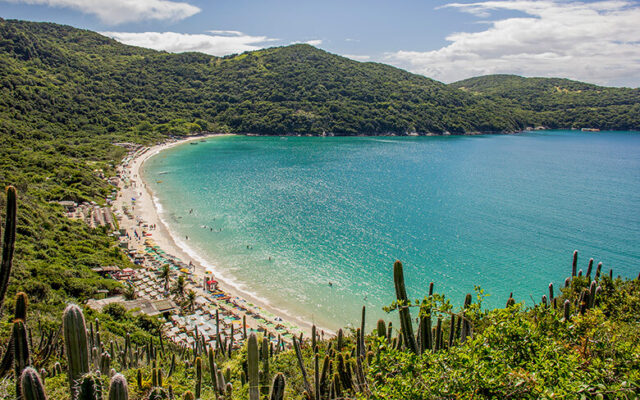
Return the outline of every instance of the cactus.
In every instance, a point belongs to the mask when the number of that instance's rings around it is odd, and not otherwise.
[[[566,321],[570,320],[570,301],[565,299],[563,311],[564,316],[564,320]]]
[[[269,343],[267,337],[263,337],[263,338],[260,357],[262,359],[263,363],[262,367],[262,372],[265,376],[265,386],[266,386],[269,373]]]
[[[357,356],[364,356],[366,352],[365,343],[365,326],[366,308],[364,305],[362,308],[362,317],[361,322],[360,335],[357,337],[360,350],[360,351]]]
[[[111,357],[109,353],[107,352],[103,352],[100,358],[100,370],[102,374],[107,374],[107,373],[111,368]]]
[[[553,283],[549,283],[549,302],[552,303],[553,303],[554,299],[554,290]]]
[[[8,287],[8,283],[11,273],[13,256],[15,244],[15,240],[17,215],[17,200],[16,189],[12,186],[8,186],[6,190],[6,216],[4,233],[4,237],[2,245],[2,257],[0,265],[0,310],[2,310],[2,306],[4,302],[4,298]]]
[[[306,371],[299,343],[295,335],[293,337],[293,343],[296,355],[303,379],[304,387],[306,391],[310,394],[312,393],[312,389],[308,379],[307,371]]]
[[[455,335],[455,322],[456,318],[454,314],[452,314],[451,317],[450,322],[450,326],[449,337],[448,346],[451,347],[454,345]]]
[[[202,361],[200,357],[197,357],[195,361],[196,370],[195,387],[195,396],[198,400],[201,396],[202,374]]]
[[[398,303],[401,327],[404,337],[403,337],[405,345],[412,353],[417,353],[417,346],[415,338],[413,334],[413,330],[409,307],[408,309],[409,303],[407,296],[403,274],[403,267],[401,261],[396,261],[393,266],[395,290]]]
[[[63,314],[63,326],[65,350],[67,355],[68,363],[68,379],[72,394],[72,398],[74,397],[76,382],[85,374],[89,372],[89,360],[87,336],[87,331],[84,317],[82,311],[78,306],[71,304],[65,310]]]
[[[316,337],[317,339],[316,332],[316,328],[315,324],[312,325],[311,334],[311,346],[315,351],[316,345]]]
[[[184,393],[182,398],[184,399],[182,400],[195,400],[194,394],[192,392],[188,391]]]
[[[339,352],[342,351],[344,341],[343,338],[343,333],[342,329],[340,329],[338,330],[337,339],[337,344],[336,344],[338,353]]]
[[[255,333],[251,333],[248,339],[247,346],[247,367],[248,371],[249,391],[250,400],[259,400],[260,393],[259,392],[258,361],[258,351],[257,338]],[[295,342],[295,336],[294,339]]]
[[[274,376],[272,384],[270,389],[269,398],[271,400],[284,400],[284,394],[286,382],[284,375],[281,373],[279,373]]]
[[[114,374],[110,381],[108,400],[128,400],[128,385],[126,380],[124,376],[120,374]]]
[[[595,279],[597,282],[600,277],[603,263],[601,262],[599,262],[596,269]]]
[[[22,292],[18,292],[16,295],[15,302],[14,319],[18,319],[26,321],[27,308],[28,304],[28,298],[26,294]]]
[[[470,322],[466,319],[465,312],[466,314],[466,309],[470,306],[472,298],[471,294],[467,294],[465,298],[462,314],[462,319],[463,319],[461,328],[460,333],[460,339],[461,343],[465,342],[467,337],[472,335]]]
[[[325,355],[322,370],[320,376],[320,391],[318,395],[318,399],[322,398],[324,393],[326,393],[326,389],[328,384],[329,375],[331,370],[331,365],[332,367],[331,361],[329,355]]]
[[[45,392],[44,386],[36,370],[30,367],[28,367],[23,370],[22,375],[20,379],[22,398],[24,400],[48,400]]]
[[[589,302],[588,304],[588,308],[593,308],[595,305],[595,300],[597,288],[596,289],[597,283],[595,280],[591,282],[589,290],[590,294]]]
[[[573,254],[572,271],[572,275],[570,276],[574,277],[576,276],[577,266],[578,254],[578,250],[574,250]]]
[[[27,336],[27,330],[23,320],[16,320],[13,325],[12,335],[13,341],[14,362],[14,366],[16,389],[16,396],[19,400],[21,397],[21,378],[22,372],[30,363],[30,357]]]
[[[436,325],[435,345],[435,349],[436,351],[441,350],[443,345],[442,340],[442,319],[438,317]]]
[[[164,389],[159,387],[155,387],[150,391],[148,395],[147,400],[167,400],[172,398],[167,390]]]
[[[385,320],[379,319],[377,323],[377,329],[376,327],[377,334],[379,337],[387,339],[386,338],[386,325],[384,321]]]
[[[506,304],[506,308],[513,307],[511,306],[515,305],[515,300],[512,295],[512,293],[510,293],[510,295],[508,299]]]
[[[208,353],[208,361],[212,387],[215,389],[213,390],[219,390],[219,388],[217,378],[217,367],[215,361],[215,351],[212,346],[211,348],[210,346]]]
[[[594,261],[594,259],[592,258],[589,259],[586,275],[588,278],[588,280],[590,280],[592,269]]]
[[[77,400],[102,400],[102,382],[100,376],[95,374],[90,373],[85,375],[79,380],[79,384],[75,388],[77,395],[75,398]]]

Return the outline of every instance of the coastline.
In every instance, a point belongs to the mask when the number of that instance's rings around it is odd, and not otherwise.
[[[136,221],[143,221],[147,224],[156,226],[151,232],[151,237],[161,249],[185,262],[191,262],[194,267],[194,276],[195,282],[202,282],[206,271],[211,271],[218,282],[219,288],[230,296],[245,304],[253,304],[258,311],[265,311],[269,314],[293,325],[294,329],[298,333],[304,332],[305,336],[310,336],[313,324],[303,319],[289,313],[255,294],[243,290],[229,278],[220,273],[217,268],[212,266],[186,244],[176,240],[176,236],[172,233],[170,225],[162,218],[162,209],[152,191],[145,182],[144,177],[141,173],[144,163],[151,158],[170,148],[197,140],[227,136],[232,134],[209,134],[166,142],[149,147],[143,147],[136,150],[131,157],[126,157],[120,168],[128,173],[132,183],[127,187],[119,185],[118,197],[113,206],[116,215],[131,198],[135,198],[135,206],[131,206],[133,217],[127,221],[120,219],[121,227],[126,229],[136,227]],[[316,325],[318,331],[333,336],[333,331]],[[278,324],[278,319],[263,317],[269,321]]]

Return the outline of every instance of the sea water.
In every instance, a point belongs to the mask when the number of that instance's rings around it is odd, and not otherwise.
[[[538,131],[512,135],[429,137],[270,137],[228,136],[177,146],[152,157],[144,166],[144,177],[162,207],[162,216],[176,236],[203,260],[236,285],[279,308],[331,329],[358,324],[362,305],[367,305],[369,324],[381,317],[396,321],[398,316],[385,314],[381,308],[394,300],[392,268],[394,260],[402,260],[410,299],[426,296],[430,281],[457,306],[478,285],[489,295],[484,302],[485,307],[504,306],[511,291],[517,301],[531,305],[539,301],[551,281],[559,288],[570,273],[573,249],[580,250],[579,268],[586,269],[589,257],[604,263],[604,271],[627,277],[636,276],[640,269],[640,132],[616,132]]]

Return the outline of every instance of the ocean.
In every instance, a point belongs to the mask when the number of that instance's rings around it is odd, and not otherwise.
[[[551,281],[559,288],[570,273],[573,249],[579,249],[579,268],[586,269],[590,256],[620,276],[633,277],[640,272],[640,132],[588,132],[555,130],[506,135],[427,137],[269,137],[235,136],[213,137],[195,145],[185,144],[163,151],[146,162],[142,171],[161,208],[161,215],[180,242],[221,276],[273,306],[330,329],[359,324],[361,308],[365,304],[370,326],[379,318],[396,321],[398,316],[381,311],[395,299],[391,267],[396,259],[403,262],[409,298],[417,299],[426,296],[430,282],[458,307],[477,284],[489,295],[482,304],[486,307],[504,306],[511,291],[516,301],[532,305],[544,295]]]

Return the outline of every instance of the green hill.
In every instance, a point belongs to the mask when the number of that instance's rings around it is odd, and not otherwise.
[[[448,86],[492,100],[516,112],[523,112],[529,125],[544,125],[552,128],[569,127],[585,127],[622,130],[637,129],[640,125],[640,89],[602,87],[595,85],[566,79],[552,78],[528,78],[512,75],[489,75],[472,78],[454,83]]]
[[[137,126],[142,132],[151,125],[166,124],[158,129],[162,133],[176,131],[176,124],[187,130],[198,129],[271,134],[332,132],[336,134],[430,132],[514,131],[522,127],[518,121],[489,101],[450,88],[439,82],[382,64],[356,62],[303,44],[257,51],[221,58],[196,53],[168,54],[124,45],[95,33],[53,24],[3,20],[0,24],[0,50],[3,114],[9,118],[25,109],[34,114],[24,122],[43,121],[69,129],[114,132]]]

